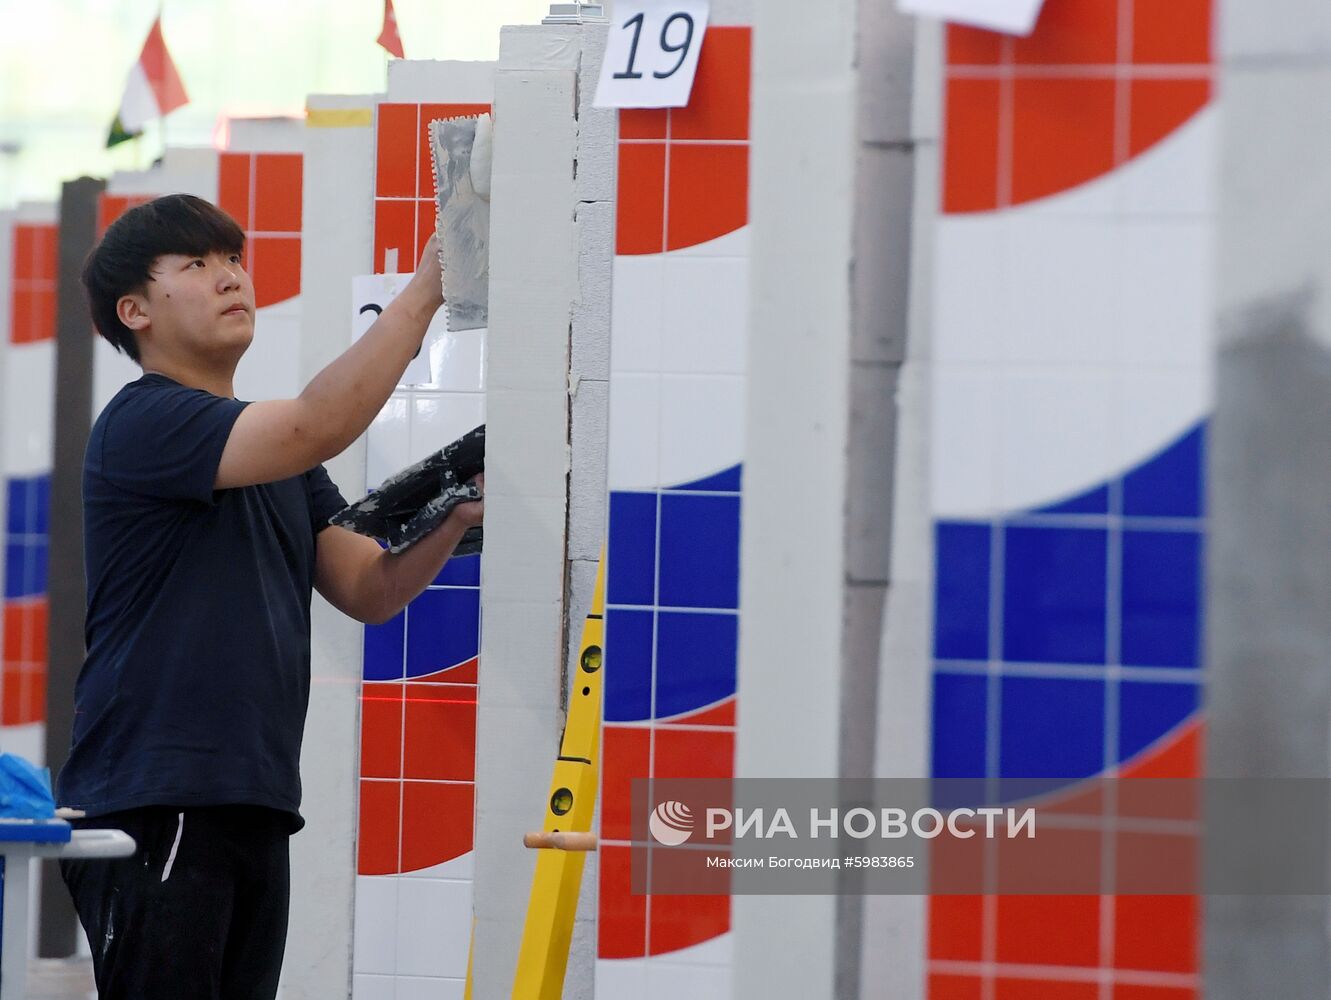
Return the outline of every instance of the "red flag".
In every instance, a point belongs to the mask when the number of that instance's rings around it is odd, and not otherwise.
[[[404,51],[396,20],[392,0],[385,0],[383,24],[377,43],[392,55],[398,58],[405,58]]]
[[[108,142],[109,147],[140,134],[146,122],[163,116],[188,102],[188,97],[176,67],[166,47],[159,16],[154,22],[146,39],[138,61],[130,72],[116,119],[112,126]]]

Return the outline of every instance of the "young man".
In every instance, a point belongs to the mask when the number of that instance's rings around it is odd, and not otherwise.
[[[244,235],[228,216],[201,199],[175,194],[131,210],[111,226],[85,266],[84,279],[97,332],[140,364],[145,374],[119,392],[96,421],[89,440],[83,478],[87,585],[86,660],[76,686],[72,751],[58,781],[58,801],[88,813],[82,824],[126,830],[138,843],[137,855],[120,861],[64,862],[61,868],[90,941],[100,1000],[270,1000],[276,993],[286,934],[289,884],[288,837],[301,827],[299,757],[309,689],[310,609],[312,587],[347,615],[372,624],[393,617],[435,577],[468,527],[481,523],[482,503],[461,504],[434,532],[402,555],[388,554],[372,540],[326,523],[345,503],[321,464],[340,453],[368,428],[419,347],[443,296],[433,240],[411,281],[364,337],[328,366],[294,399],[248,403],[234,399],[233,373],[254,335],[254,287],[241,265]]]

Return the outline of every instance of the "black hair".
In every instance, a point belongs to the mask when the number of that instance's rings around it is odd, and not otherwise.
[[[119,320],[116,305],[122,296],[143,291],[151,279],[150,268],[159,257],[170,254],[202,256],[212,253],[242,253],[245,242],[244,232],[229,215],[205,200],[188,194],[172,194],[130,209],[112,224],[85,261],[82,276],[94,324],[99,334],[116,348],[137,362],[141,359],[134,333]]]

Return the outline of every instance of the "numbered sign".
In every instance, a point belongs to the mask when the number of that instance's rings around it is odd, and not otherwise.
[[[906,13],[937,17],[963,24],[1014,34],[1027,35],[1033,30],[1044,0],[898,0],[899,8]]]
[[[353,322],[351,339],[357,340],[366,333],[383,309],[410,281],[412,274],[375,274],[352,277]],[[442,308],[430,323],[422,348],[409,364],[399,384],[403,386],[431,384],[432,378],[430,346],[446,334]]]
[[[609,37],[595,100],[596,107],[641,108],[683,107],[688,104],[708,19],[709,0],[621,0],[615,4],[609,30]]]

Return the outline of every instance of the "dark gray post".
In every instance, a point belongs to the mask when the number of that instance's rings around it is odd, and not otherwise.
[[[96,237],[98,198],[106,182],[87,177],[63,184],[59,218],[57,287],[54,446],[50,517],[48,675],[46,717],[46,760],[54,776],[66,761],[71,738],[74,684],[84,659],[85,583],[83,561],[81,478],[84,451],[91,424],[94,333],[79,278],[82,264]],[[55,863],[48,860],[42,870],[38,954],[52,959],[75,953],[77,925],[73,907]]]

